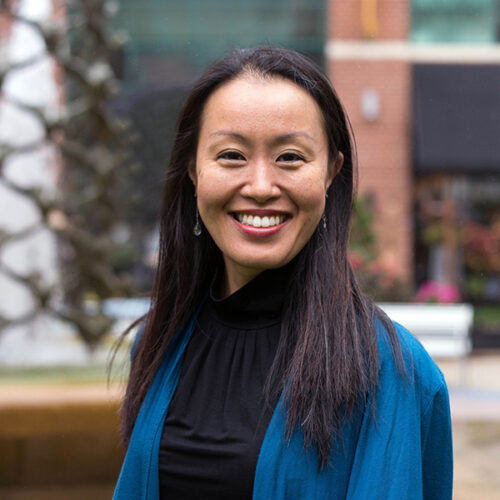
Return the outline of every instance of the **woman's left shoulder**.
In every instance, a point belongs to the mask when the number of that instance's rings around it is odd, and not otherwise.
[[[414,391],[421,392],[424,397],[432,398],[441,391],[447,392],[445,379],[440,369],[419,341],[404,326],[392,321],[397,336],[397,340],[401,354],[399,364],[396,345],[396,353],[393,348],[394,343],[390,342],[389,335],[386,329],[379,324],[377,327],[378,335],[380,377],[381,381],[391,379],[399,380],[407,389],[412,387]]]

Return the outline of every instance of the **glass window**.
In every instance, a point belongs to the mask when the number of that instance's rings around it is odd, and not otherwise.
[[[495,43],[499,42],[500,14],[500,0],[411,0],[411,41],[418,43]]]
[[[130,41],[125,50],[124,67],[124,79],[126,84],[150,81],[160,81],[164,83],[178,83],[194,77],[210,62],[235,47],[245,47],[268,43],[282,45],[306,53],[322,64],[325,30],[325,0],[256,0],[241,2],[226,0],[167,2],[163,0],[149,0],[141,2],[134,0],[121,0],[119,13],[114,20],[114,25],[127,31]]]

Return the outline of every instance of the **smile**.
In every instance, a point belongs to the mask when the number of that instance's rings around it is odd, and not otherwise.
[[[285,215],[279,215],[263,216],[247,214],[238,214],[240,213],[234,215],[237,220],[241,223],[248,226],[258,228],[266,228],[276,226],[281,224],[285,221],[286,217]]]

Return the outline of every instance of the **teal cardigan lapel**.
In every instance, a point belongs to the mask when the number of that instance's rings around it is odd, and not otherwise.
[[[197,315],[196,313],[187,326],[178,333],[153,382],[141,407],[131,438],[114,495],[112,500],[159,500],[159,482],[158,469],[159,447],[165,417],[179,379],[184,351],[195,328]],[[282,400],[280,399],[267,430],[260,452],[255,475],[253,496],[254,500],[287,499],[297,498],[302,500],[320,498],[312,495],[324,481],[331,482],[331,475],[318,472],[316,456],[313,450],[304,453],[302,433],[296,431],[290,440],[283,440],[286,416],[282,408]],[[347,477],[345,464],[337,472],[334,479]]]
[[[261,447],[254,479],[253,500],[315,500],[319,499],[340,500],[451,500],[452,477],[451,424],[447,389],[442,375],[418,342],[401,325],[395,325],[411,359],[409,374],[404,382],[395,366],[391,351],[382,333],[379,340],[380,374],[379,388],[376,392],[377,410],[375,419],[370,409],[370,400],[347,420],[343,426],[342,437],[332,449],[331,462],[320,471],[318,467],[317,456],[313,447],[304,448],[303,433],[298,428],[288,440],[284,437],[286,416],[281,399],[273,414]],[[177,334],[143,402],[134,428],[114,495],[112,500],[159,500],[158,454],[164,419],[179,379],[184,351],[194,330],[197,317],[196,313],[187,326]]]
[[[196,313],[187,326],[177,334],[160,367],[142,405],[136,421],[116,488],[112,500],[159,500],[158,459],[159,447],[163,425],[166,413],[179,379],[182,363],[183,354],[194,330],[198,314]]]

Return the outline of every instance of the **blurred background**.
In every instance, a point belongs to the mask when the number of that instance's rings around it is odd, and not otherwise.
[[[209,1],[1,0],[0,21],[0,499],[110,499],[123,454],[119,443],[117,410],[127,374],[128,344],[118,352],[109,381],[106,366],[118,334],[147,309],[157,252],[157,214],[177,116],[189,88],[207,64],[233,48],[273,43],[297,50],[313,58],[330,77],[350,117],[358,148],[359,186],[351,238],[350,260],[364,289],[392,316],[416,334],[445,373],[450,390],[455,446],[455,499],[500,499],[500,203],[500,0],[285,0]]]

